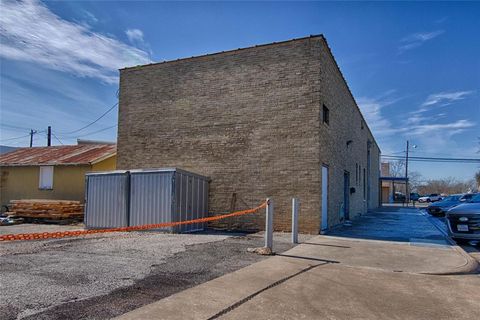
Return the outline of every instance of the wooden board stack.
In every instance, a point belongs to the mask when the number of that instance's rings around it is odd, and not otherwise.
[[[29,199],[28,199],[24,200],[10,200],[11,208],[11,212],[7,213],[11,216],[35,219],[43,219],[60,220],[64,219],[83,220],[84,212],[84,205],[78,201],[60,200]]]

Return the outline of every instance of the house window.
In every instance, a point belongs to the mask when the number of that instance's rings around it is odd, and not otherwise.
[[[328,125],[329,125],[329,110],[324,104],[323,106],[323,122]]]
[[[53,189],[53,175],[54,167],[52,166],[42,166],[40,167],[39,176],[39,189]]]

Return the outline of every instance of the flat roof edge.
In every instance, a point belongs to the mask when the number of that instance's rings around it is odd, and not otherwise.
[[[210,56],[235,52],[238,51],[261,47],[282,44],[302,40],[313,38],[325,38],[323,34],[313,34],[308,36],[286,40],[275,42],[267,43],[251,46],[240,48],[222,51],[204,54],[195,56],[180,58],[173,60],[167,60],[159,62],[155,62],[148,64],[134,66],[121,68],[120,67],[119,71],[133,69],[141,68],[151,66],[183,61]]]

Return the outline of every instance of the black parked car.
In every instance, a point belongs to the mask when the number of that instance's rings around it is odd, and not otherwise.
[[[434,216],[444,216],[446,212],[447,211],[455,206],[456,206],[462,203],[467,200],[463,197],[467,195],[461,194],[455,194],[445,197],[444,199],[434,203],[430,204],[426,209],[428,213]]]
[[[448,210],[446,214],[449,234],[455,241],[461,242],[471,240],[480,240],[480,194],[476,194],[467,202],[463,203]]]
[[[413,201],[418,201],[418,200],[420,197],[421,196],[417,193],[410,193],[410,200]]]

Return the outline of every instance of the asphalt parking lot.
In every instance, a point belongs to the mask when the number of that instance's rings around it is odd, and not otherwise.
[[[263,238],[261,234],[236,234],[212,232],[189,234],[167,234],[152,232],[132,232],[126,233],[99,234],[75,238],[30,241],[8,242],[0,243],[0,301],[0,319],[104,319],[116,316],[183,290],[239,269],[266,258],[266,257],[247,252],[247,248],[263,246]],[[36,230],[36,232],[75,229],[71,226],[19,225],[0,228],[0,233],[13,233]],[[275,234],[275,251],[282,252],[291,248],[289,234]]]

